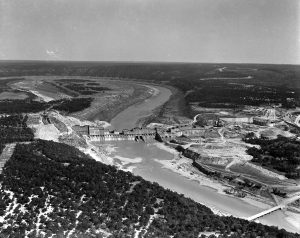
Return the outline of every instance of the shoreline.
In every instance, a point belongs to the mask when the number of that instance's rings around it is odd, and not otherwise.
[[[110,163],[108,164],[116,166],[119,169],[133,173],[133,170],[137,167],[133,164],[140,163],[141,163],[143,159],[139,157],[133,158],[132,159],[127,157],[121,156],[112,156],[111,154],[115,151],[114,147],[108,144],[107,143],[104,150],[108,153],[97,153],[93,148],[85,149],[83,151],[91,156],[95,160],[100,162],[105,163],[105,161],[109,161]],[[202,203],[200,203],[211,209],[214,213],[214,214],[222,216],[231,216],[232,214],[220,210],[215,207],[215,206]],[[199,184],[200,186],[204,186],[217,191],[217,189],[205,185]],[[88,143],[88,145],[93,147],[97,147],[97,145]],[[167,169],[170,169],[168,168],[166,167],[161,163],[162,168]],[[178,175],[185,177],[179,173],[181,172],[177,172]],[[117,164],[115,160],[121,161]],[[171,168],[170,171],[175,172]],[[196,182],[198,181],[196,180],[190,179],[192,180]],[[171,150],[167,152],[169,152],[173,149],[169,149]],[[155,160],[157,163],[156,159]]]
[[[174,123],[178,123],[173,120],[169,121],[168,117],[177,116],[186,118],[190,118],[190,110],[185,104],[183,107],[183,103],[184,97],[183,99],[182,94],[179,89],[175,88],[174,86],[163,84],[158,85],[154,84],[148,84],[150,85],[163,87],[170,90],[171,94],[168,100],[159,106],[152,110],[152,112],[150,115],[142,117],[137,121],[137,125],[145,127],[151,123],[155,122],[159,123],[161,122],[165,124]],[[169,111],[168,111],[168,108],[172,108],[175,110],[171,112]]]
[[[155,146],[170,153],[174,154],[174,159],[170,161],[171,160],[164,160],[156,161],[164,166],[163,167],[163,168],[171,170],[174,172],[179,174],[189,179],[197,182],[202,186],[204,186],[216,191],[220,194],[225,195],[229,197],[233,197],[238,199],[242,201],[248,200],[252,201],[247,202],[249,204],[253,203],[252,200],[254,201],[254,203],[258,202],[262,204],[260,205],[262,206],[256,206],[264,209],[269,207],[267,207],[267,206],[272,204],[265,202],[258,201],[258,199],[254,199],[254,197],[249,197],[241,198],[226,194],[223,190],[231,186],[224,185],[224,184],[214,180],[203,174],[191,165],[191,159],[184,156],[180,154],[177,150],[162,143],[155,143]],[[183,164],[184,165],[188,164],[190,166],[184,167],[182,166],[180,169],[174,168]],[[184,170],[184,168],[190,169],[188,170]],[[266,206],[262,205],[263,204],[267,205]]]
[[[257,200],[252,197],[240,198],[233,196],[228,195],[223,192],[223,185],[216,182],[212,181],[204,176],[202,176],[197,179],[191,178],[175,168],[168,168],[163,161],[162,163],[154,159],[155,162],[159,164],[162,168],[170,171],[175,173],[179,176],[181,176],[199,184],[199,186],[205,187],[218,193],[229,198],[237,199],[243,203],[254,207],[260,210],[264,210],[270,208],[270,204],[267,204]],[[115,145],[107,144],[106,146],[101,148],[107,151],[105,155],[103,154],[93,154],[93,158],[98,161],[105,163],[104,160],[103,155],[106,159],[109,158],[110,164],[115,166],[119,169],[130,172],[134,174],[134,170],[137,168],[136,164],[142,163],[143,158],[136,157],[131,159],[131,158],[123,156],[116,156],[112,155],[115,151]],[[300,233],[300,225],[298,222],[300,215],[290,211],[288,211],[283,219],[287,222],[290,228],[289,231],[296,233]],[[219,209],[217,205],[211,204],[204,201],[195,201],[211,209],[214,214],[222,216],[232,216],[243,219],[247,219],[247,217],[238,216],[233,214],[225,209]],[[174,155],[175,150],[167,147],[166,150]],[[155,146],[159,144],[158,148],[163,149],[163,147],[167,146],[157,142]],[[275,225],[269,222],[263,222],[259,221],[257,222],[269,225]],[[176,192],[176,188],[172,188],[161,185],[165,188],[170,189]],[[167,165],[170,161],[170,160],[161,160],[166,162]],[[184,194],[185,197],[190,197],[189,194]],[[146,180],[151,182],[151,180],[146,179]],[[186,160],[190,160],[187,157]]]
[[[137,157],[132,158],[124,156],[112,155],[115,151],[116,145],[107,144],[104,148],[100,148],[102,149],[109,150],[107,154],[103,154],[93,153],[93,158],[98,161],[105,163],[103,156],[107,159],[109,157],[110,164],[116,166],[117,168],[127,172],[130,172],[137,176],[140,176],[144,179],[148,181],[153,182],[151,180],[147,179],[140,175],[135,174],[133,170],[137,168],[134,164],[140,164],[145,159]],[[287,211],[282,219],[284,219],[288,225],[288,230],[285,225],[284,227],[279,226],[278,229],[285,229],[291,232],[300,233],[300,225],[298,221],[300,217],[300,214],[292,213],[294,212]],[[242,199],[222,193],[217,189],[200,183],[199,186],[205,187],[227,197],[237,199],[244,203],[262,210],[270,208],[268,205],[249,197]],[[209,208],[215,215],[224,216],[231,216],[242,219],[248,219],[246,217],[235,215],[231,213],[224,209],[219,209],[218,206],[204,201],[195,201]],[[163,164],[159,163],[163,168],[171,171],[182,177],[188,178],[180,173],[180,172],[164,167]],[[271,226],[278,226],[279,224],[275,225],[269,221],[263,221],[259,220],[258,223],[260,223]],[[176,188],[172,188],[164,186],[159,183],[161,187],[177,192]],[[184,194],[185,197],[190,197],[189,194]],[[194,182],[198,181],[190,178]],[[95,147],[97,145],[92,145]]]
[[[131,129],[138,126],[143,126],[144,120],[147,120],[153,116],[154,112],[169,100],[172,94],[172,92],[169,88],[158,85],[143,84],[144,87],[148,88],[148,92],[152,95],[142,100],[137,101],[139,102],[134,103],[130,106],[116,115],[110,122],[113,129]]]
[[[241,201],[246,204],[253,206],[262,210],[266,210],[273,206],[270,202],[262,201],[258,198],[251,196],[246,196],[245,198],[241,198],[226,194],[223,189],[228,187],[211,179],[204,175],[200,175],[199,173],[195,174],[190,172],[192,170],[184,170],[183,166],[179,166],[186,162],[190,162],[190,159],[185,157],[179,158],[179,152],[172,148],[164,144],[160,143],[160,145],[155,144],[157,147],[175,155],[173,160],[161,160],[155,159],[156,162],[160,163],[163,169],[169,170],[179,175],[192,181],[197,182],[201,186],[206,187],[220,194],[228,197],[237,199]],[[294,212],[288,211],[289,216],[283,217],[292,228],[293,226],[293,232],[300,233],[300,215]],[[247,218],[236,216],[231,213],[227,211],[222,211],[218,210],[215,206],[207,204],[204,202],[198,202],[210,208],[214,213],[218,215],[231,216],[237,217],[243,219]],[[193,169],[191,166],[187,169]]]
[[[126,81],[126,83],[135,84],[139,86],[147,88],[145,91],[144,95],[140,98],[136,98],[125,103],[125,105],[121,106],[122,107],[116,109],[111,115],[107,116],[105,116],[105,121],[111,125],[113,119],[116,117],[125,110],[132,106],[142,103],[152,97],[157,95],[157,90],[153,90],[155,89],[149,85],[145,84],[141,84],[134,81]],[[101,111],[96,111],[90,115],[89,115],[84,119],[92,121],[99,120],[99,113],[101,113]],[[111,78],[110,81],[119,81],[123,83],[124,83],[124,81],[117,79]],[[151,91],[152,89],[153,91],[153,92]]]
[[[154,159],[154,161],[160,164],[163,169],[169,170],[179,175],[192,181],[197,182],[201,186],[206,187],[222,195],[227,196],[232,198],[236,198],[248,204],[256,207],[261,209],[265,209],[269,208],[267,204],[262,205],[262,203],[251,198],[246,199],[242,199],[232,196],[227,195],[222,189],[227,187],[219,183],[213,181],[203,175],[203,176],[192,177],[188,176],[188,172],[178,170],[174,167],[168,166],[170,160],[162,160]],[[104,161],[109,157],[110,164],[115,166],[124,171],[132,172],[137,167],[133,165],[142,162],[142,158],[138,157],[134,158],[130,158],[122,156],[112,156],[111,154],[116,151],[113,146],[107,144],[104,149],[107,153],[103,153],[99,154],[92,150],[92,152],[87,152],[96,160],[105,163]],[[201,205],[202,204],[210,208],[215,214],[225,216],[232,216],[234,215],[227,211],[222,211],[216,208],[216,206],[208,204],[202,201]],[[178,153],[175,149],[169,148],[168,147],[164,149],[168,152],[173,154]],[[163,150],[164,145],[158,142],[153,144]],[[191,160],[187,158],[183,159],[187,161]],[[95,147],[98,145],[93,145],[91,146]],[[117,159],[120,163],[116,162]],[[186,172],[186,174],[183,173]]]
[[[184,170],[184,167],[180,167],[183,169],[177,169],[174,167],[183,164],[189,164],[192,160],[182,155],[177,151],[173,148],[169,147],[164,144],[160,143],[155,145],[157,146],[157,147],[173,154],[174,154],[174,159],[170,161],[169,160],[163,161],[158,161],[157,159],[157,162],[163,165],[163,168],[168,169],[172,171],[181,175],[182,176],[194,181],[199,182],[200,185],[203,186],[207,187],[219,193],[220,194],[225,195],[229,197],[233,197],[243,201],[247,199],[228,195],[222,190],[229,187],[208,177],[200,172],[195,168],[191,166],[187,169],[191,169],[192,173],[187,170]],[[266,206],[260,206],[260,208],[266,208]],[[251,200],[256,200],[252,198],[248,198]],[[177,161],[178,163],[175,162]],[[251,202],[246,202],[249,203]]]

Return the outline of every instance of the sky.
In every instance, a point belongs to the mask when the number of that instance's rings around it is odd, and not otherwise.
[[[156,61],[179,62],[252,63],[300,64],[300,0],[0,0],[0,59],[23,60],[62,60],[85,61]]]

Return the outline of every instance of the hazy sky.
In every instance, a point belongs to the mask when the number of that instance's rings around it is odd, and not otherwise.
[[[103,61],[145,61],[230,62],[285,63],[300,64],[300,0],[0,0],[0,59],[80,60]]]

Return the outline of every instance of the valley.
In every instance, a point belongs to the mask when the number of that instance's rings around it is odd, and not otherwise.
[[[24,76],[19,78],[14,76],[12,82],[8,84],[5,92],[9,93],[9,101],[0,101],[4,105],[12,104],[26,95],[27,99],[23,102],[27,109],[23,112],[27,117],[26,124],[33,132],[34,136],[31,140],[44,140],[62,143],[75,147],[95,160],[141,177],[194,200],[210,208],[215,214],[225,217],[232,216],[247,219],[296,195],[299,190],[299,179],[287,177],[284,173],[252,162],[254,153],[249,153],[249,148],[261,148],[256,143],[249,140],[262,139],[271,141],[282,136],[292,143],[297,144],[297,108],[282,108],[278,104],[268,105],[235,105],[211,101],[209,108],[206,103],[190,101],[190,91],[185,94],[171,83],[166,84],[143,80],[87,76]],[[277,226],[292,232],[300,232],[299,215],[299,204],[294,202],[279,210],[259,218],[258,222],[263,224]],[[4,117],[10,113],[6,106],[2,107]],[[150,140],[146,139],[145,134],[152,136]],[[11,81],[7,77],[1,80]],[[227,82],[233,78],[226,78]]]

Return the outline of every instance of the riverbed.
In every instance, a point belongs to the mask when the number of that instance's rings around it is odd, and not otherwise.
[[[258,213],[269,207],[268,205],[260,206],[254,201],[250,203],[245,200],[223,194],[212,188],[200,184],[196,181],[190,179],[164,167],[160,162],[174,159],[174,153],[157,146],[155,142],[149,143],[126,141],[120,142],[105,142],[104,144],[110,151],[110,157],[114,158],[114,163],[120,168],[129,170],[149,181],[156,182],[162,186],[169,189],[182,194],[223,214],[227,214],[242,218],[246,218]],[[156,86],[151,86],[155,92],[152,96],[143,102],[131,106],[117,115],[111,122],[111,128],[118,130],[134,128],[139,119],[150,115],[154,109],[162,105],[168,100],[171,95],[171,91],[167,88]],[[300,224],[297,223],[297,217],[292,213],[280,211],[276,211],[271,214],[264,217],[259,220],[263,224],[278,226],[292,232],[300,232]]]

